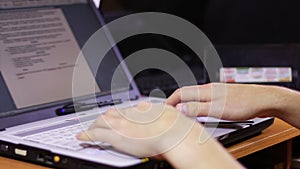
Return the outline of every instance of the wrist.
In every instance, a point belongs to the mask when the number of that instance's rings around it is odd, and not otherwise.
[[[186,137],[182,139],[182,141],[169,150],[167,151],[162,155],[165,159],[171,163],[173,167],[178,168],[197,168],[197,164],[195,163],[200,160],[198,160],[192,159],[199,156],[194,154],[199,153],[201,154],[201,151],[196,153],[196,149],[199,145],[199,138],[201,133],[205,131],[203,126],[199,124],[195,124],[186,136]]]
[[[264,88],[263,92],[261,93],[264,95],[260,96],[264,98],[265,99],[260,101],[260,109],[257,111],[258,115],[256,116],[261,117],[281,117],[281,116],[284,112],[288,106],[288,104],[290,97],[290,90],[286,88],[277,86],[268,86],[266,89],[266,86],[260,86]]]
[[[243,168],[217,141],[208,134],[203,126],[199,124],[195,124],[191,131],[183,141],[175,147],[167,152],[163,154],[163,157],[172,164],[174,168],[185,168],[183,169],[196,168],[202,169],[211,168]]]
[[[280,103],[277,104],[276,107],[277,112],[276,117],[280,118],[288,122],[292,122],[292,124],[295,120],[297,121],[298,116],[297,116],[299,109],[300,97],[300,93],[296,91],[286,88],[281,88],[280,93]]]

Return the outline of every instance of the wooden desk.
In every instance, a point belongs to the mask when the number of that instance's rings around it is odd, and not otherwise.
[[[270,164],[268,157],[271,157],[270,160],[273,160],[272,163],[277,164],[278,168],[291,169],[292,149],[292,139],[300,135],[300,130],[291,126],[283,121],[279,119],[275,119],[274,124],[268,128],[264,130],[261,134],[229,147],[227,149],[235,158],[240,159],[244,159],[252,161],[252,163],[258,163],[264,161],[268,161]],[[252,156],[247,159],[250,155]]]
[[[263,131],[261,134],[234,145],[227,148],[230,153],[236,158],[240,158],[259,151],[277,144],[287,141],[291,141],[291,139],[295,137],[300,135],[300,130],[291,126],[283,121],[279,119],[275,119],[274,124]]]
[[[234,145],[227,148],[230,153],[237,159],[248,156],[261,150],[275,146],[279,144],[284,144],[285,150],[284,154],[286,158],[285,160],[287,161],[284,168],[290,168],[290,162],[288,162],[291,158],[292,153],[291,152],[292,145],[291,143],[293,138],[300,135],[300,130],[293,127],[279,119],[275,119],[275,121],[273,125],[263,131],[262,134],[256,136]],[[0,165],[1,167],[5,166],[6,169],[47,169],[44,167],[32,164],[11,159],[0,157]]]

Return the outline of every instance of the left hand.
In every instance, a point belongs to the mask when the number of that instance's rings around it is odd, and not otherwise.
[[[109,143],[118,150],[140,157],[149,157],[164,153],[172,148],[182,140],[193,126],[194,120],[187,117],[171,106],[163,104],[140,103],[136,107],[124,109],[111,109],[104,114],[99,116],[96,120],[90,127],[88,130],[82,133],[78,134],[77,139],[84,141],[101,141]]]

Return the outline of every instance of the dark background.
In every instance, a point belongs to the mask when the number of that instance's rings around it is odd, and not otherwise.
[[[300,24],[299,20],[300,12],[299,8],[300,4],[300,0],[192,0],[188,1],[180,0],[102,0],[101,10],[105,18],[108,22],[121,16],[132,13],[150,11],[163,12],[173,14],[186,19],[194,24],[204,32],[215,46],[221,58],[224,67],[233,66],[233,67],[248,66],[261,66],[265,67],[276,66],[285,66],[292,67],[293,73],[293,83],[278,83],[275,85],[283,85],[295,89],[300,89],[298,77],[300,62],[300,32]],[[135,51],[149,47],[157,47],[166,49],[175,53],[180,57],[190,66],[194,73],[199,84],[208,83],[209,80],[205,73],[202,63],[192,52],[184,48],[181,44],[167,38],[162,38],[156,35],[149,35],[130,38],[119,44],[121,51],[125,57]],[[157,88],[162,89],[168,95],[179,86],[174,85],[174,80],[165,73],[158,70],[148,70],[140,73],[135,78],[143,94],[148,95],[153,89]],[[151,75],[151,80],[148,79]]]
[[[285,66],[292,67],[293,73],[293,79],[292,83],[275,83],[275,85],[281,85],[298,90],[300,89],[299,73],[300,65],[300,0],[187,0],[102,0],[101,10],[108,21],[130,13],[150,11],[163,12],[173,14],[186,19],[194,24],[204,32],[215,46],[225,67],[258,66],[266,67],[275,66]],[[202,64],[190,51],[179,44],[169,39],[164,39],[153,35],[153,36],[136,37],[128,40],[119,46],[125,57],[134,51],[149,47],[160,47],[172,51],[182,58],[191,68],[200,84],[209,82]],[[143,94],[148,95],[154,89],[159,88],[168,96],[178,87],[172,78],[165,73],[157,70],[148,70],[140,73],[135,79]],[[294,149],[293,153],[295,157],[300,157],[299,147],[300,137],[294,140]],[[269,166],[261,166],[261,168],[273,168]]]
[[[300,40],[299,28],[300,28],[299,18],[300,14],[300,1],[296,0],[225,0],[190,0],[188,1],[180,0],[102,0],[101,9],[106,17],[114,15],[122,15],[122,13],[129,13],[151,11],[163,12],[176,15],[186,19],[198,26],[210,39],[213,43],[220,44],[238,44],[261,43],[298,43]]]

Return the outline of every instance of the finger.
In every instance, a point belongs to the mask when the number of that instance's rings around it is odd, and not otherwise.
[[[105,112],[104,115],[107,117],[119,117],[120,115],[120,111],[122,111],[122,108],[111,108]]]
[[[94,139],[90,136],[93,134],[90,133],[91,129],[90,131],[88,130],[86,131],[84,131],[77,134],[76,137],[78,140],[85,141],[91,141]]]
[[[105,115],[103,114],[101,115],[99,115],[95,121],[90,125],[88,129],[100,128],[104,128],[108,129],[111,128],[109,124],[108,124],[106,119],[104,117]]]
[[[146,108],[150,106],[151,106],[151,102],[141,101],[143,102],[139,102],[136,106],[138,108],[145,108],[146,106]]]
[[[142,104],[138,104],[136,107],[123,109],[121,113],[122,113],[121,115],[123,119],[119,121],[126,122],[138,124],[145,123],[152,121],[159,115],[156,114],[160,112],[158,111],[153,111],[153,106],[155,106],[150,104],[150,103],[140,103]]]
[[[103,118],[108,119],[117,119],[124,118],[128,112],[133,112],[131,111],[135,110],[135,108],[129,107],[127,108],[117,108],[111,109],[106,112],[105,113],[103,117]]]
[[[198,101],[210,101],[211,99],[211,86],[209,83],[208,85],[204,85],[194,86],[184,87],[176,90],[166,101],[166,103],[174,106],[181,102]]]
[[[88,130],[85,131],[77,134],[76,138],[79,140],[84,141],[98,141],[105,142],[109,143],[116,138],[116,134],[113,131],[105,129],[97,128],[96,129]]]
[[[211,103],[209,102],[188,102],[186,103],[180,103],[176,105],[176,108],[183,113],[188,116],[208,116],[208,115],[210,111]]]
[[[91,129],[78,133],[76,137],[78,140],[85,141],[95,141],[97,138],[96,134],[97,135],[98,135],[97,133],[102,130],[103,130],[105,129],[93,128],[95,129]]]

